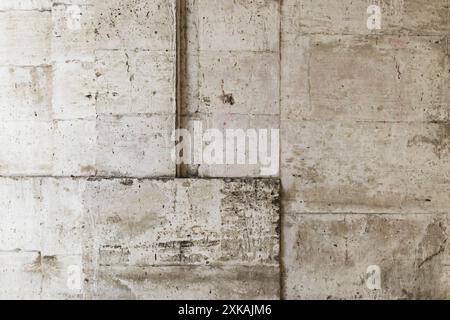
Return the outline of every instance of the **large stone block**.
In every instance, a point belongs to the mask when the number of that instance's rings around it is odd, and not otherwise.
[[[240,177],[278,177],[280,165],[279,152],[279,118],[272,115],[251,115],[216,112],[212,114],[199,113],[181,118],[182,127],[190,133],[191,145],[187,143],[183,145],[183,159],[190,161],[190,165],[181,165],[183,175],[193,177],[223,177],[227,178]],[[218,134],[211,141],[208,135],[209,130]],[[196,131],[200,127],[202,131],[202,136],[197,136]],[[202,159],[198,161],[196,154],[199,149]],[[214,154],[214,162],[207,158],[210,154]],[[198,144],[202,144],[202,148],[196,149]],[[229,156],[233,161],[227,162]],[[209,150],[213,146],[215,151]]]
[[[53,299],[110,298],[151,298],[160,299],[182,297],[197,298],[213,298],[266,299],[279,297],[279,182],[269,180],[170,180],[51,178],[30,178],[12,179],[2,178],[0,188],[3,192],[1,218],[5,222],[1,227],[0,267],[1,298],[17,298],[24,297]],[[6,285],[17,278],[23,283],[24,293]],[[79,288],[70,286],[74,276],[78,276]],[[79,273],[70,273],[75,268]]]
[[[175,38],[176,40],[175,25],[176,13],[174,0],[139,1],[133,0],[115,0],[106,2],[102,1],[96,1],[92,4],[94,12],[93,20],[95,39],[97,49],[135,49],[155,51],[168,50],[175,50]]]
[[[21,120],[50,120],[52,117],[52,66],[26,67],[6,66],[0,68],[0,114],[2,121]]]
[[[198,18],[198,34],[199,46],[201,51],[278,51],[279,41],[279,14],[280,6],[279,1],[265,0],[259,0],[250,2],[243,0],[234,1],[232,0],[201,0],[194,4],[192,9]]]
[[[0,10],[2,11],[17,10],[30,10],[47,11],[51,10],[52,2],[52,0],[3,0],[0,4]]]
[[[96,85],[95,66],[93,62],[79,61],[72,60],[63,62],[55,62],[53,68],[53,93],[52,97],[53,113],[53,119],[58,120],[91,119],[95,119],[97,112],[96,107],[97,103],[98,89]]]
[[[187,1],[185,11],[185,27],[182,33],[181,43],[182,49],[181,108],[181,125],[183,129],[191,130],[195,122],[202,122],[205,129],[220,130],[225,137],[227,129],[265,129],[269,130],[279,128],[279,51],[279,41],[280,5],[278,1],[230,1]],[[196,176],[207,177],[247,177],[278,176],[277,168],[270,174],[261,174],[261,162],[256,165],[251,163],[230,165],[225,162],[214,164],[183,163],[181,171],[183,176],[190,177]],[[248,149],[245,156],[248,158]]]
[[[96,275],[96,282],[93,286],[90,280],[86,286],[86,298],[91,299],[120,299],[133,300],[137,299],[168,300],[174,299],[183,300],[187,299],[198,300],[279,300],[279,271],[277,267],[263,266],[231,266],[215,267],[211,266],[189,267],[169,267],[142,268],[136,267],[101,267]]]
[[[312,36],[299,37],[293,41],[283,42],[282,66],[282,115],[284,119],[351,120],[374,121],[448,121],[449,106],[445,96],[450,78],[448,70],[447,39],[437,36],[433,37],[355,36],[329,36],[316,35]]]
[[[175,114],[175,72],[176,66],[174,53],[163,51],[113,51],[109,50],[103,51],[98,50],[96,54],[95,76],[98,93],[96,98],[97,114],[115,115],[162,114]]]
[[[225,264],[278,265],[278,224],[279,220],[277,184],[269,181],[234,181],[224,182],[220,180],[150,181],[126,180],[119,182],[115,180],[100,180],[89,183],[84,204],[91,210],[86,220],[93,221],[86,244],[91,248],[84,255],[90,261],[98,261],[99,266],[136,266],[145,267],[155,265],[221,265]],[[258,198],[258,203],[249,206],[249,199]]]
[[[57,2],[53,6],[53,36],[52,43],[54,60],[61,61],[68,59],[86,60],[91,61],[94,50],[140,50],[173,52],[175,48],[175,1],[165,1],[161,0],[148,2],[131,0],[123,1],[78,1]]]
[[[283,223],[284,245],[284,296],[288,299],[448,299],[450,295],[449,284],[450,280],[448,234],[448,215],[332,215],[328,214],[316,215],[286,215]],[[382,272],[377,275],[377,269]]]
[[[0,65],[34,66],[38,65],[49,64],[51,60],[50,58],[52,19],[51,12],[47,11],[29,11],[31,10],[15,11],[0,11],[0,33],[3,37],[0,37]]]
[[[42,280],[41,255],[37,252],[0,252],[0,298],[4,300],[35,300],[40,299],[41,294]]]
[[[144,115],[142,116],[102,116],[98,118],[96,128],[97,132],[96,163],[95,167],[99,175],[103,176],[142,177],[169,177],[175,175],[175,164],[171,156],[174,144],[171,140],[172,133],[175,128],[175,120],[173,115]]]
[[[449,125],[445,123],[404,123],[360,122],[282,121],[282,163],[283,199],[286,212],[307,212],[322,213],[326,212],[385,213],[448,213],[450,208],[449,195],[450,188],[449,177],[450,172],[449,159]]]
[[[171,157],[174,144],[171,140],[171,135],[175,125],[174,117],[169,115],[163,116],[114,117],[106,116],[100,117],[96,120],[36,121],[5,122],[0,125],[0,139],[5,147],[0,152],[0,173],[4,175],[21,176],[25,175],[40,176],[90,176],[94,175],[107,176],[157,177],[161,176],[168,177],[175,175],[175,163]]]
[[[121,182],[100,180],[92,183],[86,202],[90,208],[91,236],[86,242],[92,251],[85,251],[87,281],[86,290],[87,297],[107,299],[174,299],[178,298],[201,299],[211,298],[222,299],[276,299],[279,295],[278,243],[279,239],[278,228],[279,213],[277,205],[278,184],[270,181],[231,181],[209,180],[151,181],[125,180]],[[258,199],[256,206],[250,204],[249,199]],[[124,204],[123,198],[134,199]],[[105,208],[105,203],[111,204]]]
[[[0,122],[0,142],[3,147],[0,151],[0,174],[4,176],[37,175],[49,175],[52,173],[53,157],[53,135],[54,127],[52,122],[42,121],[10,121],[10,122]]]
[[[379,1],[363,0],[346,0],[342,1],[324,0],[285,0],[283,4],[283,33],[293,37],[297,34],[383,34],[391,34],[430,35],[437,34],[446,35],[450,29],[448,0],[436,0],[432,1],[422,0],[383,0]],[[381,30],[370,30],[367,26],[367,21],[372,14],[367,13],[370,5],[378,5],[381,10]]]

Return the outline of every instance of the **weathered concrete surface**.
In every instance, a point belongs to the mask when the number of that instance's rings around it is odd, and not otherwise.
[[[426,35],[446,34],[450,31],[449,14],[449,5],[448,0],[435,0],[431,1],[417,0],[345,0],[338,1],[327,0],[283,0],[284,33],[291,35],[306,34],[371,34],[375,33],[380,34]],[[366,28],[368,16],[367,9],[371,5],[380,5],[382,16],[382,29],[373,31]]]
[[[336,212],[347,213],[448,213],[450,209],[449,193],[450,189],[449,178],[450,170],[449,163],[449,125],[445,123],[405,123],[306,121],[283,121],[282,154],[283,202],[285,212],[316,213]]]
[[[220,164],[214,164],[202,163],[201,165],[183,166],[183,175],[197,177],[258,177],[262,176],[262,168],[268,168],[260,163],[250,164],[250,147],[255,147],[255,145],[250,145],[248,130],[259,134],[259,130],[268,130],[268,139],[258,142],[275,141],[276,137],[271,135],[271,129],[279,129],[279,116],[267,115],[224,114],[222,112],[217,114],[210,114],[207,118],[200,114],[195,114],[188,116],[182,117],[181,122],[183,129],[189,130],[192,138],[195,134],[195,126],[200,124],[204,132],[210,129],[219,130],[225,140],[228,130],[243,130],[246,135],[246,147],[244,151],[246,164],[226,164],[225,160]],[[278,155],[278,147],[274,155],[275,162],[279,162]],[[265,173],[264,177],[275,176],[279,176],[277,169],[275,173],[269,175]],[[226,142],[223,142],[224,155],[223,159],[226,159]],[[237,154],[238,147],[236,142],[233,149],[234,153]],[[271,151],[272,146],[269,143],[267,151]],[[252,151],[258,151],[259,149],[252,148]]]
[[[50,63],[52,16],[50,11],[22,10],[12,10],[10,11],[0,11],[0,33],[2,36],[0,39],[0,65],[36,66],[41,65],[45,65]]]
[[[250,2],[226,0],[202,1],[186,1],[184,11],[185,26],[182,30],[181,46],[182,50],[181,123],[182,128],[189,129],[193,127],[193,122],[202,122],[204,129],[240,128],[245,129],[279,129],[279,77],[280,5],[278,1],[259,0]],[[261,177],[260,166],[246,165],[226,165],[203,164],[182,166],[182,176],[219,177]]]
[[[448,39],[450,22],[448,1],[329,1],[289,0],[282,3],[281,74],[281,166],[283,221],[283,297],[287,299],[379,299],[414,299],[449,298],[447,231],[450,208],[449,90],[450,86]],[[382,29],[370,31],[366,26],[368,15],[366,10],[369,4],[379,4],[382,9]],[[380,266],[382,274],[381,290],[368,290],[366,269],[373,265]]]
[[[99,90],[97,93],[97,114],[104,114],[131,115],[136,114],[175,114],[174,96],[175,70],[175,61],[174,52],[158,51],[121,51],[100,50],[96,52],[96,64],[95,68],[96,78],[96,82]]]
[[[243,266],[227,267],[229,266],[213,267],[195,266],[197,267],[164,267],[142,268],[133,267],[125,268],[111,268],[101,267],[98,273],[97,288],[96,292],[90,292],[86,295],[91,298],[102,299],[150,299],[154,300],[171,299],[183,300],[188,299],[203,300],[207,299],[216,300],[232,300],[236,299],[261,300],[275,300],[279,298],[279,284],[279,267],[261,266],[257,268]]]
[[[450,4],[448,0],[283,0],[189,0],[183,1],[178,45],[175,0],[144,1],[140,0],[1,0],[0,5],[0,209],[0,298],[100,299],[187,298],[266,298],[377,299],[449,298],[447,229],[450,210]],[[175,126],[191,130],[197,120],[205,129],[281,129],[281,196],[278,183],[264,180],[174,180],[177,168],[170,158],[174,143],[170,138]],[[195,165],[181,167],[181,177],[261,177],[260,165]],[[370,291],[365,284],[367,267],[378,264],[382,272],[382,290]],[[382,9],[382,29],[367,30],[368,5],[377,3]],[[82,290],[75,290],[67,284],[71,267],[82,266]],[[73,4],[80,8],[80,28],[71,28],[68,10]],[[283,219],[280,226],[280,201]],[[280,260],[283,274],[280,284]]]
[[[448,235],[448,215],[431,214],[427,215],[347,215],[343,214],[303,215],[286,215],[284,224],[285,242],[285,295],[292,299],[450,299],[449,283],[450,279]],[[366,285],[368,279],[367,268],[374,265],[380,266],[382,290],[370,291]]]
[[[299,36],[294,40],[287,38],[283,44],[282,103],[282,115],[283,119],[346,121],[354,120],[363,121],[449,121],[449,102],[447,94],[449,88],[450,76],[448,71],[447,38],[442,36],[417,37],[413,36],[344,36],[314,35],[312,36]]]
[[[0,182],[2,193],[2,223],[0,227],[0,257],[9,263],[1,263],[0,284],[0,298],[96,298],[104,299],[117,298],[205,298],[276,299],[279,295],[279,183],[268,180],[169,180],[26,178],[17,179],[3,178]],[[69,278],[67,271],[70,266],[78,266],[84,273],[82,290],[74,291],[66,285]],[[9,289],[8,284],[18,277],[20,286]]]
[[[0,9],[1,52],[0,56],[1,124],[1,141],[6,146],[0,153],[0,174],[6,176],[93,176],[169,177],[175,175],[175,164],[171,161],[170,152],[172,148],[171,134],[175,128],[175,1],[154,1],[147,3],[136,1],[120,1],[108,2],[87,0],[58,2],[34,1],[2,2]],[[81,15],[75,17],[81,21],[79,26],[70,21],[70,5],[78,5]]]
[[[37,120],[50,120],[52,116],[52,92],[47,91],[52,88],[52,68],[48,65],[35,67],[5,66],[0,67],[0,90],[2,94],[0,98],[1,113],[2,121]]]

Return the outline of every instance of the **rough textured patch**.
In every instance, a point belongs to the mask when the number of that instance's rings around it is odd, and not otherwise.
[[[102,1],[93,1],[93,5],[94,15],[93,22],[96,45],[99,49],[121,49],[158,50],[175,50],[175,0],[159,0],[151,1],[129,0],[115,0],[106,2]]]
[[[287,215],[284,222],[284,242],[286,254],[284,275],[285,297],[289,299],[448,299],[450,295],[449,288],[449,280],[448,215]],[[368,276],[366,272],[368,267],[377,264],[381,269],[381,290],[372,291],[367,288],[366,283]]]

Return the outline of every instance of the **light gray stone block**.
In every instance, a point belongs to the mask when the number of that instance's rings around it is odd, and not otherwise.
[[[295,214],[286,216],[283,223],[284,237],[284,295],[286,299],[448,299],[450,294],[448,285],[449,281],[448,215],[329,215],[311,215]],[[371,291],[372,286],[366,286],[369,279],[371,285],[378,275],[366,272],[370,266],[379,266],[382,288]]]
[[[176,37],[175,28],[175,23],[176,13],[174,0],[139,1],[131,0],[115,0],[107,2],[99,1],[95,1],[92,3],[95,43],[97,49],[120,49],[160,51],[163,50],[175,50],[175,41]]]
[[[88,283],[86,297],[100,299],[124,299],[128,300],[141,299],[164,300],[178,299],[183,300],[187,299],[200,300],[210,299],[223,300],[243,299],[248,300],[274,300],[279,299],[279,283],[278,268],[261,266],[249,267],[244,266],[222,267],[214,267],[203,266],[199,267],[186,267],[122,268],[104,267],[99,270],[95,287]]]
[[[169,177],[175,175],[175,163],[172,159],[171,154],[174,144],[171,140],[172,133],[175,128],[175,123],[174,116],[168,115],[146,115],[144,116],[130,116],[125,117],[103,116],[98,118],[96,126],[97,136],[97,144],[95,156],[96,162],[95,168],[100,176],[137,177]]]
[[[405,123],[306,121],[282,121],[282,171],[284,211],[288,212],[317,213],[349,213],[447,213],[449,209],[449,178],[450,170],[448,158],[449,126],[445,123]]]
[[[450,29],[448,0],[442,0],[429,1],[423,0],[385,0],[381,1],[359,0],[346,0],[342,1],[324,0],[285,0],[283,4],[283,14],[284,18],[283,33],[293,37],[297,34],[398,34],[421,35],[446,35]],[[370,5],[378,5],[381,10],[381,30],[370,30],[367,26],[367,22],[370,16],[367,11]]]
[[[0,115],[3,121],[26,120],[50,120],[52,116],[52,68],[49,64],[37,67],[23,67],[9,66],[0,67]]]
[[[249,3],[245,1],[225,1],[189,1],[185,3],[184,27],[181,34],[182,63],[180,96],[181,129],[191,130],[195,122],[199,121],[203,123],[205,129],[220,129],[225,137],[227,129],[278,129],[280,109],[279,105],[280,79],[279,51],[280,31],[279,1],[256,1]],[[188,177],[198,176],[205,177],[247,177],[278,176],[278,169],[269,175],[260,173],[261,163],[228,165],[224,162],[216,165],[205,163],[199,165],[191,163],[182,163],[181,170],[182,175]]]
[[[98,92],[96,99],[97,113],[109,115],[170,114],[175,114],[175,70],[176,66],[174,52],[158,51],[108,51],[96,51],[95,77]]]
[[[50,63],[52,16],[50,11],[38,11],[20,10],[18,11],[0,11],[0,34],[3,34],[0,38],[0,65],[33,66],[45,65]]]
[[[278,51],[279,37],[279,1],[265,0],[259,0],[250,2],[243,0],[234,1],[230,0],[202,0],[194,4],[193,10],[197,10],[198,24],[198,35],[200,51]]]
[[[0,298],[30,297],[34,299],[147,298],[160,299],[182,297],[195,299],[204,298],[221,298],[266,299],[279,297],[279,182],[269,180],[165,180],[50,178],[23,178],[19,179],[1,178],[0,185],[2,195],[0,215],[3,222],[0,228],[2,240],[0,250],[1,271],[0,276]],[[74,268],[78,268],[79,289],[73,288],[70,281],[74,275],[69,272]],[[19,286],[7,287],[10,282],[19,279]],[[257,205],[251,203],[249,199],[257,199]]]
[[[316,35],[299,37],[294,41],[283,42],[282,67],[282,95],[281,110],[284,119],[382,121],[448,121],[449,107],[445,97],[450,77],[448,70],[447,40],[441,36],[429,37],[366,36],[331,36]]]

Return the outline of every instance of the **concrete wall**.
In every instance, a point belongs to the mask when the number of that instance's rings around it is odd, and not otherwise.
[[[450,210],[450,9],[449,0],[283,0],[169,0],[144,1],[140,0],[0,0],[0,191],[0,298],[65,299],[165,299],[169,298],[256,299],[408,299],[450,298],[448,227]],[[176,142],[170,138],[175,128],[191,130],[200,121],[205,129],[281,129],[280,174],[262,176],[260,165],[176,165],[171,158]],[[382,29],[367,29],[367,7],[374,3],[382,9]],[[381,273],[381,288],[372,291],[366,284],[370,267],[376,266]]]

